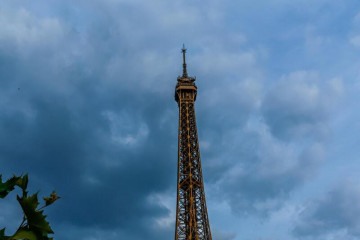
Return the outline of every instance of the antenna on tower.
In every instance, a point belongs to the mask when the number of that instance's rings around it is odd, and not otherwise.
[[[183,58],[183,77],[188,77],[187,71],[186,58],[186,49],[184,43],[183,46],[182,50]]]

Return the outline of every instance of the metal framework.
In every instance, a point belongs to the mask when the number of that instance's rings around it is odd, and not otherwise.
[[[183,75],[178,77],[175,92],[175,99],[179,107],[179,122],[178,145],[178,166],[177,189],[177,202],[176,217],[175,240],[212,240],[206,204],[201,164],[199,147],[195,113],[194,105],[197,93],[197,88],[195,84],[195,78],[188,76],[186,66],[186,50],[183,46],[182,52],[183,56]]]

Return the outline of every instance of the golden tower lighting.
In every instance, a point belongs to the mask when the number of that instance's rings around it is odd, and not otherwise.
[[[183,56],[183,75],[178,77],[175,92],[175,99],[178,104],[179,110],[178,148],[178,165],[177,188],[176,228],[175,229],[175,240],[212,240],[206,204],[201,164],[197,129],[194,105],[197,93],[197,88],[195,84],[195,78],[188,76],[186,65],[186,50],[183,46],[182,52]]]

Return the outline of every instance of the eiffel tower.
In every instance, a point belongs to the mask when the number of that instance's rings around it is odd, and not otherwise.
[[[177,188],[177,200],[176,217],[175,240],[212,240],[206,204],[201,164],[198,138],[196,122],[194,105],[197,93],[197,87],[195,84],[195,78],[189,77],[187,73],[186,56],[186,50],[184,45],[182,49],[183,61],[183,74],[177,78],[177,83],[175,91],[175,99],[178,104],[179,110],[178,151],[178,165]]]

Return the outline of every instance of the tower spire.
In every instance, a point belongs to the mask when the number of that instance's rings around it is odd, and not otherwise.
[[[187,48],[186,50],[184,43],[183,46],[182,50],[183,58],[183,76],[181,77],[187,78],[188,76],[187,72],[186,57],[186,52]]]

